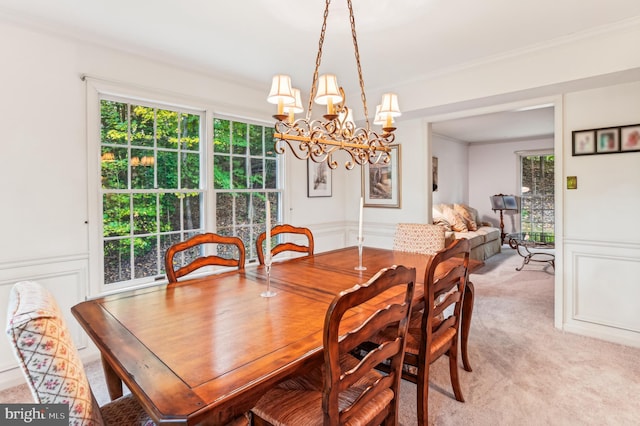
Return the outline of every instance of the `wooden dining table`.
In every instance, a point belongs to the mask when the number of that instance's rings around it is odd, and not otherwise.
[[[81,302],[72,308],[72,313],[100,351],[109,393],[112,400],[123,394],[123,382],[157,424],[224,424],[250,409],[265,391],[283,379],[304,372],[322,363],[322,336],[325,315],[330,303],[339,292],[367,281],[382,268],[397,264],[416,268],[417,279],[415,301],[422,301],[425,270],[433,256],[364,247],[362,264],[368,269],[358,272],[358,247],[348,247],[307,257],[272,263],[268,280],[264,266],[250,266],[243,270],[226,272],[187,280],[177,283],[124,292]],[[473,285],[468,283],[463,306],[462,348],[463,362],[467,368],[466,347],[473,304]],[[346,327],[360,322],[374,311],[387,304],[389,300],[379,300],[352,311],[345,323]],[[270,298],[260,297],[268,283],[276,295]],[[482,262],[472,261],[471,269],[481,266]],[[451,266],[444,264],[442,272]]]

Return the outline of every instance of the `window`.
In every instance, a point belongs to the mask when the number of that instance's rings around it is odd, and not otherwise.
[[[555,219],[554,202],[554,155],[547,153],[537,153],[520,155],[521,181],[521,232],[532,234],[544,233],[553,236]]]
[[[266,196],[270,200],[272,208],[272,217],[277,217],[279,198],[277,179],[277,163],[274,148],[274,129],[254,124],[217,118],[214,118],[213,166],[214,176],[213,184],[216,203],[216,229],[219,234],[239,236],[245,244],[247,260],[257,259],[255,244],[258,234],[264,231]]]
[[[204,231],[201,216],[204,192],[201,182],[201,124],[204,114],[103,99],[101,103],[101,171],[102,194],[104,275],[104,284],[155,277],[164,273],[164,252],[171,245],[191,235]]]
[[[279,213],[278,164],[273,148],[273,129],[257,124],[220,118],[213,118],[213,129],[206,129],[207,112],[105,96],[100,97],[100,190],[103,275],[106,288],[119,288],[145,284],[164,278],[164,253],[168,247],[195,234],[209,231],[242,237],[247,250],[247,260],[256,259],[255,240],[265,225],[265,197],[270,197],[273,218]],[[183,252],[176,261],[179,266],[200,253]]]

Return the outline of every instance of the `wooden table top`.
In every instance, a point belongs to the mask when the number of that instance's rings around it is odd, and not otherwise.
[[[282,379],[322,363],[322,332],[325,314],[331,301],[339,292],[356,284],[365,282],[382,268],[395,264],[416,267],[417,281],[421,284],[430,256],[396,252],[382,249],[364,248],[363,264],[368,270],[360,272],[353,269],[358,263],[357,247],[351,247],[273,264],[271,271],[271,288],[278,293],[274,298],[264,298],[259,295],[267,287],[264,267],[249,267],[243,272],[233,271],[180,282],[176,285],[168,285],[121,293],[83,302],[72,308],[73,314],[100,350],[107,375],[114,374],[123,381],[157,423],[169,422],[221,424],[251,408],[264,391]],[[377,306],[364,307],[353,313],[353,322],[387,303],[382,299]]]

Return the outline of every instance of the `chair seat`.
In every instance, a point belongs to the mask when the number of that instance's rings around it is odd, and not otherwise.
[[[284,381],[266,393],[254,407],[252,411],[261,418],[274,425],[321,425],[323,421],[322,396],[323,388],[324,364],[303,375]],[[364,409],[352,417],[347,424],[352,426],[365,425],[375,418],[378,413],[387,408],[393,397],[393,391],[387,389],[367,404]],[[341,410],[349,406],[362,394],[363,390],[383,376],[373,370],[340,395],[339,405]],[[350,355],[342,355],[340,362],[347,369],[354,367],[359,363],[358,359]]]

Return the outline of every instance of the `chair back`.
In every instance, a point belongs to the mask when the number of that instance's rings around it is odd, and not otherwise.
[[[395,231],[393,247],[394,250],[414,253],[429,254],[434,254],[445,247],[445,228],[441,226],[432,224],[412,223],[398,223]]]
[[[182,242],[173,245],[165,252],[165,269],[169,283],[177,282],[178,278],[188,274],[202,267],[215,265],[222,266],[234,266],[241,270],[245,268],[245,248],[244,244],[240,238],[232,236],[224,236],[212,233],[202,233],[194,236]],[[217,255],[201,256],[202,249],[205,244],[211,244],[235,246],[238,252],[238,258],[230,258]],[[189,257],[193,259],[183,266],[176,269],[175,255],[196,248],[198,253],[189,253]]]
[[[297,227],[287,224],[273,226],[271,233],[272,237],[283,234],[305,235],[308,242],[306,246],[297,244],[289,241],[282,242],[272,247],[271,254],[273,256],[283,252],[290,251],[301,253],[305,253],[310,256],[314,254],[314,240],[312,232],[307,228],[301,227]],[[266,232],[262,232],[258,237],[256,241],[256,247],[259,263],[264,265],[264,251],[263,247],[266,236]]]
[[[57,303],[49,291],[36,282],[23,281],[16,284],[11,288],[7,316],[7,334],[36,403],[48,404],[61,403],[69,403],[69,424],[86,425],[103,425],[103,419],[96,401],[92,394],[88,380],[78,353]]]
[[[456,344],[460,326],[461,311],[465,287],[468,276],[468,269],[470,244],[468,239],[456,239],[452,244],[437,253],[425,272],[425,313],[422,320],[422,341],[427,343],[420,348],[431,349],[429,360],[427,365],[448,351],[452,344]],[[435,271],[441,263],[454,257],[463,258],[462,262],[447,271],[445,275],[437,276]],[[448,344],[438,345],[437,351],[433,349],[432,341],[442,342],[443,337],[453,334],[448,340]],[[444,318],[444,310],[448,312],[452,311],[450,316]]]
[[[333,301],[326,314],[324,328],[324,382],[322,403],[324,418],[324,425],[338,425],[349,424],[356,419],[360,420],[367,419],[361,424],[398,424],[398,397],[409,316],[413,297],[416,272],[414,268],[407,268],[403,266],[394,266],[380,271],[366,283],[341,292]],[[356,324],[344,314],[351,309],[358,307],[375,297],[389,297],[396,295],[385,309],[380,309],[363,322]],[[386,335],[384,340],[376,342],[360,362],[350,355],[351,351],[367,342],[383,328],[394,330]],[[387,360],[391,363],[389,375],[369,380],[376,366]],[[348,392],[353,396],[345,399],[343,392]],[[354,392],[360,393],[359,397],[353,397]],[[354,401],[346,407],[348,401]]]
[[[418,366],[417,389],[417,408],[418,426],[426,425],[428,421],[428,409],[429,365],[446,353],[449,358],[450,379],[456,400],[464,402],[458,375],[458,345],[460,330],[462,308],[465,288],[468,278],[468,272],[470,244],[468,239],[457,239],[447,247],[436,254],[426,270],[424,281],[424,311],[419,332],[420,339],[411,339],[419,343],[417,362]],[[436,270],[443,262],[454,257],[463,260],[441,275],[437,275]],[[414,355],[409,352],[406,356],[408,360],[414,359]]]

